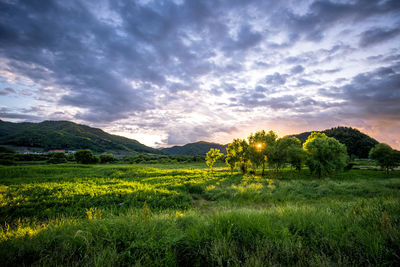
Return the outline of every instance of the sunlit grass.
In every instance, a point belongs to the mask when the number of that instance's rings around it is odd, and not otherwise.
[[[354,170],[337,174],[321,180],[311,177],[308,170],[294,173],[292,180],[287,168],[278,176],[242,175],[236,172],[232,176],[226,167],[218,166],[212,175],[206,168],[197,168],[192,164],[158,168],[139,165],[92,165],[63,164],[58,165],[20,166],[0,167],[0,256],[2,265],[61,265],[143,265],[147,266],[230,265],[256,266],[261,265],[394,265],[399,262],[400,241],[400,172],[394,172],[388,175],[376,170]]]

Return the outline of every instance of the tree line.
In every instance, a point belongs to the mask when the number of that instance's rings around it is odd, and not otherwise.
[[[57,164],[71,162],[75,162],[83,164],[104,164],[111,163],[134,164],[166,164],[189,163],[197,163],[204,162],[204,155],[189,156],[171,155],[148,154],[142,153],[127,155],[118,157],[111,153],[94,154],[90,149],[79,150],[75,153],[70,153],[66,154],[61,152],[56,152],[44,154],[36,154],[32,153],[28,154],[17,153],[14,151],[5,147],[0,146],[0,165],[13,165],[20,164],[23,162],[40,162],[53,164]]]
[[[282,168],[289,165],[292,178],[294,170],[300,171],[305,164],[314,176],[315,175],[319,178],[347,168],[351,168],[346,146],[333,137],[328,137],[325,133],[317,132],[311,133],[303,144],[297,137],[289,137],[279,138],[275,132],[262,130],[250,135],[247,139],[234,139],[228,146],[225,161],[226,165],[230,168],[231,174],[237,167],[242,174],[251,173],[255,173],[257,169],[261,169],[261,176],[265,176],[265,168],[269,166],[270,175],[274,177],[278,176]],[[389,146],[385,144],[378,144],[370,150],[369,156],[377,162],[387,172],[399,165],[400,159],[400,153]],[[217,149],[211,149],[206,155],[206,163],[212,171],[213,166],[217,159],[224,155]]]

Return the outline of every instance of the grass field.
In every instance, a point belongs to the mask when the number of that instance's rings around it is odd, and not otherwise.
[[[221,164],[212,175],[203,163],[174,165],[80,165],[76,164],[20,166],[0,167],[0,266],[33,265],[67,265],[112,266],[126,265],[147,266],[255,266],[288,265],[324,266],[341,265],[400,265],[400,171],[394,171],[389,176],[378,170],[349,170],[321,180],[311,177],[307,169],[290,177],[289,170],[284,170],[279,179],[249,175],[243,176],[238,173],[231,174]]]

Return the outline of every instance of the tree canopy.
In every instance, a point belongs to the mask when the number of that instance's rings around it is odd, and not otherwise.
[[[207,166],[209,166],[211,171],[212,173],[213,171],[213,166],[217,160],[218,159],[223,156],[223,152],[222,154],[219,149],[217,149],[211,148],[209,152],[206,153],[206,158],[205,158]]]
[[[381,144],[378,144],[370,150],[369,155],[370,158],[375,160],[380,167],[386,171],[386,173],[389,173],[389,170],[393,169],[398,166],[399,166],[400,162],[399,151],[394,150],[388,145],[384,143],[379,143]]]
[[[324,133],[315,132],[311,134],[303,145],[303,149],[307,152],[307,164],[311,172],[315,174],[319,177],[327,175],[333,173],[334,171],[343,169],[346,166],[348,158],[347,153],[346,146],[342,144],[336,139],[331,137],[327,137]]]

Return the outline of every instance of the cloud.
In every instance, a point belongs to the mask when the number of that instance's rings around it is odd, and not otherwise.
[[[167,136],[166,143],[169,145],[175,145],[191,143],[199,141],[205,141],[209,140],[215,135],[222,133],[227,133],[232,132],[238,129],[234,126],[230,126],[222,125],[219,123],[215,123],[209,122],[205,128],[204,125],[181,125],[175,128],[172,128],[167,131]]]
[[[9,87],[5,87],[7,88],[4,88],[4,90],[0,90],[0,95],[5,96],[5,95],[9,95],[11,92],[11,94],[15,94],[16,92],[13,88]]]
[[[228,51],[235,50],[241,50],[248,49],[258,44],[262,39],[262,35],[258,32],[254,32],[249,25],[242,25],[237,35],[237,39],[236,40],[228,39],[226,44],[223,48],[223,49]]]
[[[292,75],[293,74],[298,74],[303,72],[305,68],[301,65],[297,65],[293,67],[292,67],[290,71]]]
[[[265,78],[265,82],[268,84],[275,85],[284,85],[288,76],[287,74],[281,74],[277,72],[275,72],[275,73],[271,75],[267,75]]]
[[[39,121],[42,119],[39,117],[34,115],[24,114],[16,113],[0,112],[0,118],[3,119],[18,119],[32,121]]]
[[[296,86],[298,87],[302,87],[316,85],[320,85],[320,83],[318,82],[312,81],[307,79],[301,78],[297,80]]]
[[[325,96],[344,101],[346,102],[347,106],[342,112],[346,112],[348,115],[360,117],[382,119],[387,119],[400,120],[400,106],[397,104],[400,103],[400,77],[399,66],[394,65],[390,67],[381,67],[369,72],[361,73],[357,75],[348,83],[343,86],[329,89],[321,89],[320,93]]]
[[[305,14],[297,14],[288,9],[275,13],[274,22],[275,26],[285,25],[290,32],[303,35],[306,40],[317,42],[321,41],[324,37],[324,33],[334,25],[338,23],[360,22],[361,21],[371,17],[383,14],[399,14],[400,10],[400,6],[399,2],[395,0],[382,1],[369,1],[357,0],[359,1],[347,2],[319,1],[314,1],[309,7]]]
[[[399,27],[397,27],[392,29],[382,28],[373,28],[363,32],[360,39],[359,43],[360,47],[365,47],[375,45],[379,43],[384,42],[393,38],[399,35],[400,31]]]
[[[0,96],[12,96],[12,101],[5,104],[11,108],[1,114],[23,120],[55,118],[71,119],[86,124],[116,128],[125,124],[141,134],[153,131],[170,144],[201,140],[232,132],[232,125],[258,125],[254,117],[272,121],[277,115],[295,119],[300,116],[326,124],[324,116],[353,117],[359,119],[369,117],[390,121],[398,118],[398,82],[400,49],[395,43],[398,37],[400,2],[396,0],[378,1],[357,0],[353,1],[241,1],[237,0],[135,1],[106,0],[90,1],[0,1],[0,74],[0,87]],[[36,105],[39,109],[29,109]]]

